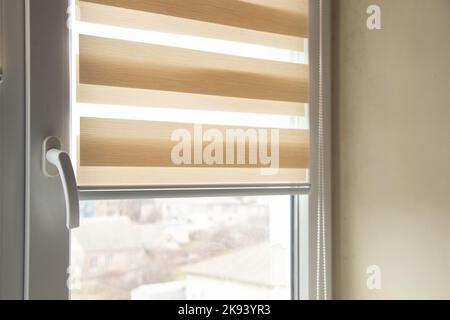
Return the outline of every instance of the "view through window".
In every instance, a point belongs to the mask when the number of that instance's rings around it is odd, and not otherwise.
[[[140,200],[86,201],[81,204],[81,228],[72,231],[71,258],[71,299],[190,299],[289,299],[291,291],[290,266],[290,196],[271,196],[267,197],[241,197]]]

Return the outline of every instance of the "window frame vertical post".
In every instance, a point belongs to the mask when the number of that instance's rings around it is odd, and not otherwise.
[[[23,299],[23,289],[25,214],[25,66],[25,29],[24,0],[0,0],[0,40],[2,79],[0,86],[0,299],[17,300]]]

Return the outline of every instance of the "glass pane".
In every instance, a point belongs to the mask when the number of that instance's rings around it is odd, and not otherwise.
[[[267,197],[242,197],[139,200],[95,201],[81,202],[81,228],[72,231],[71,252],[71,299],[189,299],[289,299],[291,290],[290,267],[290,196],[271,196]]]

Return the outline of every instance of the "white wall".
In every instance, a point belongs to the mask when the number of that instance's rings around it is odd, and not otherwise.
[[[334,5],[334,82],[333,86],[334,130],[334,212],[334,298],[366,299],[375,298],[450,298],[450,0],[335,0]],[[380,4],[382,12],[382,30],[370,31],[365,27],[367,6],[371,4]],[[371,291],[366,288],[366,267],[373,264],[380,265],[382,272],[382,290]]]

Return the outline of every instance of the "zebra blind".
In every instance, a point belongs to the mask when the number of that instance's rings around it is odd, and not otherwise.
[[[265,184],[307,183],[309,162],[309,131],[308,127],[309,71],[307,50],[308,22],[308,0],[84,0],[77,2],[77,21],[74,26],[77,65],[75,110],[78,132],[78,181],[81,186],[131,186]]]

